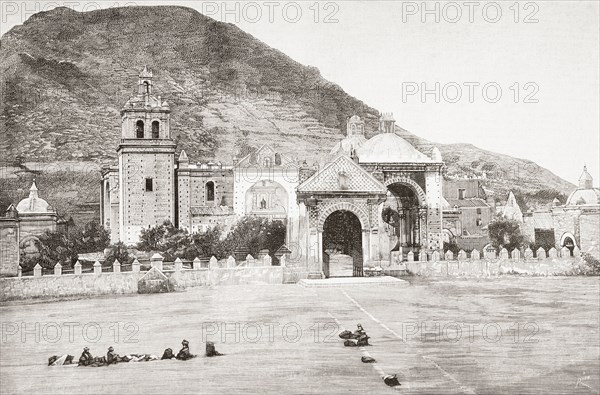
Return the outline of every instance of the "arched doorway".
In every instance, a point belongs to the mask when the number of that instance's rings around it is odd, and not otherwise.
[[[391,252],[398,252],[405,256],[410,250],[416,254],[420,250],[421,244],[421,217],[420,196],[411,186],[401,182],[395,182],[388,185],[388,197],[383,207],[382,216],[383,221],[389,225],[393,230],[389,233]]]
[[[570,256],[574,256],[574,250],[575,246],[576,246],[573,238],[569,235],[563,235],[562,246],[563,247],[567,247],[570,253]]]
[[[322,252],[323,260],[323,271],[326,278],[333,277],[353,276],[358,277],[363,276],[363,261],[362,228],[361,223],[358,217],[350,211],[344,210],[337,210],[330,214],[326,219],[323,226]]]

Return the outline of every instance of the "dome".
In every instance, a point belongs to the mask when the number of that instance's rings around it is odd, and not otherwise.
[[[582,189],[580,188],[573,191],[567,200],[566,205],[567,206],[592,205],[600,205],[600,189],[596,188]]]
[[[16,208],[19,214],[26,213],[46,213],[54,211],[52,208],[45,200],[38,197],[38,190],[34,181],[30,189],[29,197],[24,199],[19,202]]]
[[[359,163],[432,163],[433,161],[427,156],[420,152],[404,139],[394,133],[381,133],[371,138],[362,145],[358,150]]]
[[[355,115],[354,115],[350,117],[349,122],[353,123],[357,122],[361,122],[361,118],[359,116]]]

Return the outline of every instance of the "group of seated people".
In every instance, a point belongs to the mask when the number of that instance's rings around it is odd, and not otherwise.
[[[158,356],[150,354],[130,354],[122,356],[116,354],[112,346],[108,348],[106,356],[97,357],[93,357],[88,346],[84,348],[78,362],[78,366],[89,366],[93,367],[102,366],[106,366],[122,362],[141,362],[146,361],[159,360]],[[163,360],[168,359],[187,360],[195,357],[197,355],[191,354],[189,347],[189,342],[183,339],[181,350],[174,356],[172,348],[167,348],[160,359]],[[52,366],[69,365],[74,363],[72,355],[65,354],[61,356],[54,355],[48,359],[48,365]],[[215,350],[214,342],[206,342],[206,356],[210,357],[222,355]]]
[[[351,331],[347,330],[342,331],[339,335],[340,338],[344,339],[344,346],[351,347],[356,347],[367,346],[369,345],[368,341],[369,337],[364,330],[361,324],[357,324],[357,330],[352,333]]]

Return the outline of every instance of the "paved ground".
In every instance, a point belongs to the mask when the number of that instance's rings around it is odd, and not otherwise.
[[[29,304],[1,306],[0,393],[136,394],[149,393],[396,393],[536,393],[598,393],[600,386],[600,284],[598,278],[522,278],[512,277],[489,280],[413,280],[409,286],[345,286],[333,288],[305,288],[295,285],[198,288],[175,294],[149,295]],[[77,356],[86,344],[94,355],[103,354],[110,344],[121,354],[139,352],[161,354],[166,347],[178,348],[183,337],[190,341],[192,352],[202,353],[206,336],[226,355],[218,358],[201,357],[188,361],[162,361],[123,364],[102,368],[48,367],[45,362],[50,355],[66,352]],[[353,330],[359,321],[371,336],[372,346],[363,349],[343,347],[337,333],[345,328]],[[401,388],[391,389],[384,385],[380,377],[384,373],[397,373],[402,383]],[[362,364],[361,355],[370,355],[379,361],[374,365]]]

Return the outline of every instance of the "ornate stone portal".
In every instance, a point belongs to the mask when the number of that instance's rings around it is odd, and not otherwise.
[[[388,113],[382,123],[382,133],[356,147],[356,139],[351,136],[348,144],[341,143],[335,146],[336,153],[347,147],[348,154],[341,153],[330,163],[307,178],[297,188],[298,202],[305,213],[305,220],[300,226],[300,243],[304,251],[310,273],[321,273],[326,277],[337,276],[336,268],[331,259],[341,254],[352,259],[354,276],[362,276],[364,265],[375,266],[392,260],[392,255],[396,255],[396,259],[406,260],[409,253],[418,258],[420,251],[442,251],[441,173],[443,164],[438,150],[434,148],[431,158],[419,152],[394,132],[393,119]],[[357,236],[359,226],[361,235]]]

